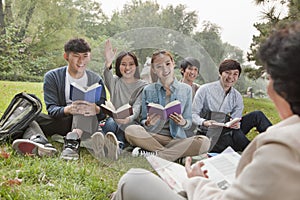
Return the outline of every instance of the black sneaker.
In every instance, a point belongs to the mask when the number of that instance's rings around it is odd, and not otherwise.
[[[78,160],[79,158],[80,139],[76,132],[69,132],[64,138],[64,143],[63,150],[61,154],[60,158],[67,160]]]
[[[145,157],[152,155],[157,155],[157,152],[148,151],[143,149],[139,147],[135,147],[132,152],[132,156],[135,157],[140,157],[138,156]]]
[[[43,135],[37,134],[39,135],[34,135],[29,138],[31,139],[17,139],[13,141],[12,147],[19,153],[25,155],[29,155],[48,156],[52,156],[57,153],[57,151],[48,141]]]

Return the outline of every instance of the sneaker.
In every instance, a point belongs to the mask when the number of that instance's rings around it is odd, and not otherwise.
[[[79,158],[79,157],[80,139],[77,133],[78,132],[69,132],[64,138],[64,143],[63,150],[61,154],[60,158],[67,160],[78,160]]]
[[[157,155],[157,152],[153,152],[145,150],[139,147],[135,147],[132,152],[132,156],[135,157],[140,157],[138,156],[146,157],[152,155]]]
[[[119,153],[120,151],[119,147],[119,143],[114,133],[110,132],[107,132],[105,136],[105,146],[107,150],[107,157],[113,160],[117,160],[118,158]]]
[[[57,153],[57,151],[48,141],[43,135],[41,135],[37,134],[39,135],[34,135],[29,138],[31,139],[17,139],[13,141],[12,148],[16,150],[19,153],[25,155],[25,154],[29,155],[48,156],[52,156]]]
[[[94,155],[97,159],[100,159],[105,157],[104,148],[104,137],[102,133],[100,132],[95,132],[91,137],[91,145]]]

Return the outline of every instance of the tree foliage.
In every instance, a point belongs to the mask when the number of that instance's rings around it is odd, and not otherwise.
[[[198,17],[196,11],[187,11],[186,6],[182,5],[162,7],[155,1],[132,0],[124,5],[120,11],[115,11],[112,16],[108,16],[102,11],[100,1],[96,0],[53,0],[49,1],[39,0],[28,0],[24,1],[14,0],[0,0],[0,64],[2,71],[0,73],[1,79],[20,80],[34,80],[34,77],[40,77],[35,80],[41,80],[45,72],[49,70],[66,64],[62,56],[64,43],[69,39],[73,37],[83,37],[90,43],[93,49],[108,38],[121,33],[135,29],[147,27],[161,27],[167,29],[172,30],[189,37],[200,43],[204,47],[217,65],[225,58],[231,58],[236,59],[243,63],[242,56],[243,52],[238,48],[222,42],[220,35],[220,27],[214,24],[207,22],[203,24],[201,31],[196,31],[198,24]],[[134,49],[142,64],[146,57],[152,54],[153,49]],[[180,38],[175,37],[169,37],[168,45],[178,46],[180,48]],[[93,67],[92,69],[99,72],[99,64],[101,67],[101,61],[96,57],[92,63]],[[116,42],[122,44],[122,38],[115,40],[121,40]],[[176,53],[175,58],[181,59]],[[101,56],[101,52],[97,52]]]
[[[255,2],[258,4],[272,4],[268,11],[262,12],[264,20],[264,22],[256,23],[255,22],[254,27],[259,31],[259,35],[253,37],[252,42],[250,48],[250,52],[247,53],[247,59],[250,61],[255,61],[256,66],[261,66],[261,63],[258,58],[257,55],[260,44],[264,41],[273,30],[275,27],[282,26],[287,23],[294,21],[300,20],[300,0],[256,0]],[[248,76],[252,78],[252,79],[256,79],[260,77],[264,71],[262,67],[256,69],[250,68],[246,70]],[[277,8],[279,5],[287,8],[288,12],[285,16],[283,13],[279,12]]]

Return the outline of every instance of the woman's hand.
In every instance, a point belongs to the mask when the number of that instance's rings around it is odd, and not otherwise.
[[[105,43],[105,50],[104,48],[105,64],[106,68],[110,68],[114,59],[114,58],[116,55],[117,50],[116,48],[114,49],[113,50],[112,45],[110,41],[111,40],[107,40]]]
[[[208,178],[207,172],[208,172],[207,170],[203,170],[201,169],[204,165],[204,163],[200,161],[197,162],[193,165],[191,165],[192,159],[191,157],[187,157],[185,162],[185,166],[186,172],[188,177],[191,178],[196,176],[200,176],[206,178]]]
[[[154,113],[153,114],[147,115],[147,120],[145,122],[145,126],[152,126],[156,124],[160,119],[160,115],[158,115]]]
[[[175,111],[174,113],[170,115],[170,119],[171,119],[177,124],[181,126],[182,126],[186,125],[187,121],[185,120],[181,114],[177,114]]]

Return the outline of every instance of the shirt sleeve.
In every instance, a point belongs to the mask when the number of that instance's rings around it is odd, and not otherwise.
[[[192,106],[192,119],[194,124],[198,125],[202,125],[203,123],[206,119],[200,117],[201,111],[202,111],[205,98],[205,88],[201,87],[197,90],[197,91],[194,98]]]

